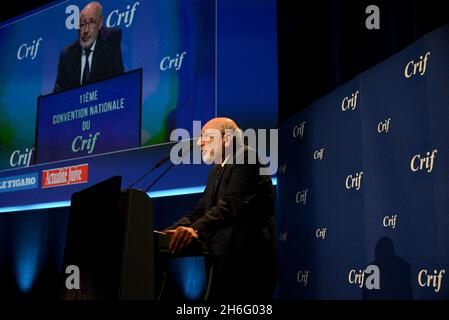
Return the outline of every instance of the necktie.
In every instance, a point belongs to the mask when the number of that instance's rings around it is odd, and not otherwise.
[[[80,84],[85,85],[88,80],[89,82],[90,76],[89,58],[92,51],[93,50],[87,49],[84,51],[86,57],[83,72],[82,83]]]

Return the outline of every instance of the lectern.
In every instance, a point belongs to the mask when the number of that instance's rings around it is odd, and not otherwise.
[[[153,230],[153,214],[152,205],[149,197],[145,192],[134,189],[121,190],[121,176],[115,176],[72,195],[63,262],[63,271],[73,272],[75,266],[79,273],[80,289],[67,287],[67,280],[72,275],[64,273],[61,281],[61,299],[69,300],[153,300],[158,298],[159,292],[158,283],[155,278],[155,265],[158,258],[161,260],[173,257],[190,256],[201,256],[212,257],[220,254],[217,245],[207,245],[200,241],[193,241],[191,245],[176,255],[172,255],[168,249],[171,236]]]
[[[63,273],[64,278],[61,282],[61,298],[71,300],[106,300],[155,299],[154,278],[154,249],[152,205],[149,197],[145,192],[133,189],[121,191],[121,176],[115,176],[72,195],[63,262],[63,271],[70,266],[75,266],[79,269],[80,281],[80,289],[67,288],[65,279],[70,275]]]

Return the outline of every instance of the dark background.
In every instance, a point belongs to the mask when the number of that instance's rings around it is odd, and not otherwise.
[[[389,57],[427,33],[449,22],[449,15],[444,1],[424,0],[387,0],[381,1],[325,0],[304,2],[295,0],[279,0],[278,5],[279,80],[279,117],[280,121],[296,113],[357,75]],[[381,23],[380,30],[368,30],[365,26],[365,20],[369,15],[365,13],[366,7],[372,4],[379,6]]]
[[[29,11],[40,7],[44,5],[51,3],[55,1],[35,0],[30,0],[26,1],[21,1],[9,2],[7,8],[3,8],[0,11],[0,23],[10,19],[23,14]]]
[[[277,0],[278,14],[279,110],[279,120],[281,121],[299,111],[360,73],[368,69],[392,55],[427,33],[449,22],[449,15],[444,1],[430,0],[378,0],[374,1],[358,0],[323,0],[317,1]],[[0,11],[0,20],[4,21],[51,2],[42,0],[16,2],[9,9]],[[366,7],[372,4],[377,5],[380,10],[381,23],[380,30],[366,30],[365,21],[368,16],[365,12]],[[252,0],[256,6],[258,0]]]

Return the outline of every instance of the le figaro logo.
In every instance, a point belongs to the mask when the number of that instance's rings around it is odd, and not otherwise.
[[[88,164],[84,164],[80,165],[66,167],[51,169],[42,171],[42,188],[58,187],[70,185],[74,184],[87,183],[88,181]]]
[[[22,175],[16,176],[4,177],[0,177],[0,193],[10,192],[14,192],[23,190],[36,189],[38,185],[38,172],[33,172],[35,173],[30,173]]]
[[[122,8],[118,8],[111,11],[105,18],[105,23],[107,27],[113,27],[124,26],[128,28],[133,24],[136,14],[136,12],[141,2],[137,1],[132,4],[129,4]],[[68,30],[79,29],[79,22],[80,8],[76,5],[68,5],[65,11],[68,15],[65,22],[65,25]]]

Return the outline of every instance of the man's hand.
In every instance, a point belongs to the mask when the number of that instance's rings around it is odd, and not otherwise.
[[[172,237],[169,245],[169,249],[171,253],[178,253],[183,249],[187,247],[193,240],[198,238],[198,235],[195,230],[189,227],[184,227],[180,226],[182,227],[178,227],[174,230],[167,230],[166,233],[173,236]]]

